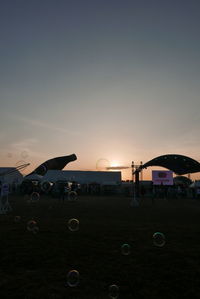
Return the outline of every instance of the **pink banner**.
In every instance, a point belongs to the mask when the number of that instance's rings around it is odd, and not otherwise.
[[[161,171],[163,170],[153,170],[152,173],[152,177],[153,185],[173,185],[173,172],[171,171],[165,170]]]

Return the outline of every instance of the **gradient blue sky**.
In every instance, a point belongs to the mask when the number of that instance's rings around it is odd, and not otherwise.
[[[143,0],[133,1],[57,0],[1,0],[0,5],[0,120],[1,127],[0,138],[1,143],[0,156],[0,166],[13,166],[23,158],[22,152],[26,151],[27,155],[25,161],[31,162],[28,172],[45,160],[57,156],[76,153],[78,160],[70,165],[67,169],[88,169],[95,170],[97,160],[104,157],[112,164],[130,165],[132,160],[146,162],[156,156],[169,153],[175,153],[187,155],[200,161],[200,142],[199,135],[200,111],[200,2],[196,0]]]

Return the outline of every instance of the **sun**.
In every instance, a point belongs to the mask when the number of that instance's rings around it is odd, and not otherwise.
[[[112,167],[116,167],[120,165],[119,162],[115,161],[114,161],[110,163],[111,168]]]

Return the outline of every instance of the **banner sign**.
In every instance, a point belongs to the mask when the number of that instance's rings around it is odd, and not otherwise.
[[[172,171],[164,170],[163,171],[153,170],[152,173],[152,177],[153,185],[173,185],[173,173]]]

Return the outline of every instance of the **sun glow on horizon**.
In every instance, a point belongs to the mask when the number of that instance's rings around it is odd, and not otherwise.
[[[116,161],[114,161],[110,163],[110,167],[116,167],[120,166],[120,163]]]

